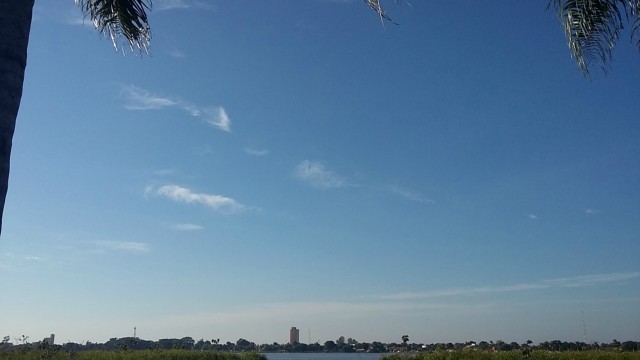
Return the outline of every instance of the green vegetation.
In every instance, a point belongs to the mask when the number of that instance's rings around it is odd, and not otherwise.
[[[141,339],[136,337],[112,338],[104,343],[87,342],[83,344],[68,342],[61,345],[52,344],[52,338],[45,338],[41,341],[30,343],[28,335],[15,338],[16,344],[10,343],[10,336],[5,336],[0,345],[0,360],[9,359],[142,359],[221,359],[242,360],[265,359],[259,353],[390,353],[389,359],[424,360],[617,360],[640,360],[640,342],[632,341],[621,342],[615,339],[610,343],[599,343],[571,342],[556,340],[542,342],[536,346],[530,339],[520,344],[516,342],[508,343],[502,340],[458,343],[409,343],[409,335],[402,335],[402,343],[359,342],[355,339],[341,336],[335,341],[326,341],[323,345],[317,342],[311,344],[297,343],[293,344],[285,343],[257,344],[243,338],[238,339],[235,343],[230,342],[222,343],[217,339],[196,341],[190,337],[161,339],[154,341]],[[619,354],[631,354],[623,356]]]
[[[640,352],[604,351],[597,351],[593,350],[585,351],[563,351],[563,352],[540,350],[527,353],[520,351],[494,351],[472,350],[455,350],[453,351],[419,352],[415,353],[399,353],[383,357],[382,360],[486,360],[521,360],[525,359],[532,360],[640,360]]]
[[[85,360],[149,360],[153,359],[166,360],[266,360],[266,356],[256,353],[251,352],[243,353],[238,353],[211,351],[176,350],[168,350],[110,351],[98,350],[77,352],[53,351],[49,349],[37,349],[39,350],[17,351],[8,351],[0,352],[0,359],[5,360],[55,360],[62,359]]]

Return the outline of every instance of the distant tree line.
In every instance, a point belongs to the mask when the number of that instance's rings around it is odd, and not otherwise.
[[[426,352],[449,351],[472,349],[488,351],[520,351],[525,352],[541,350],[554,352],[567,351],[605,350],[628,351],[638,351],[640,347],[640,341],[627,341],[621,342],[615,339],[611,343],[585,342],[571,342],[556,340],[542,342],[535,346],[530,339],[521,344],[515,342],[508,343],[502,340],[458,343],[409,343],[408,335],[402,335],[402,343],[362,342],[341,336],[335,341],[329,340],[321,344],[317,342],[309,344],[299,343],[292,344],[286,343],[257,344],[243,338],[238,339],[235,343],[229,342],[221,343],[219,339],[206,340],[202,339],[196,341],[191,337],[160,339],[156,341],[146,340],[135,337],[113,338],[104,343],[96,343],[88,341],[83,344],[68,342],[61,345],[50,345],[47,338],[41,341],[29,342],[29,337],[24,335],[11,341],[10,336],[5,336],[0,344],[0,350],[4,351],[53,348],[60,351],[73,352],[100,350],[110,351],[125,350],[168,350],[172,349],[206,351],[237,352],[369,352],[379,353],[411,351],[416,352]]]

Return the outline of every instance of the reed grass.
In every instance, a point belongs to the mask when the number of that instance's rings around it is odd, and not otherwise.
[[[39,350],[32,350],[28,351],[14,351],[0,352],[0,359],[3,360],[153,360],[259,360],[266,360],[266,356],[256,353],[251,352],[233,353],[229,352],[207,351],[171,350],[150,350],[128,351],[86,351],[74,352]]]

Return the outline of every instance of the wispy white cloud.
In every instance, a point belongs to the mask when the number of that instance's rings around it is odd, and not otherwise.
[[[133,110],[150,110],[161,109],[166,107],[175,106],[179,103],[169,98],[156,95],[153,94],[147,90],[133,85],[129,85],[122,88],[122,94],[128,102],[125,106],[126,109]]]
[[[93,28],[93,25],[90,19],[85,17],[81,9],[77,6],[64,7],[59,9],[46,7],[37,2],[36,3],[33,9],[33,21],[35,22],[44,19],[55,19],[59,22],[68,25],[76,26],[83,25],[87,25]]]
[[[149,244],[141,242],[112,241],[96,241],[95,243],[101,250],[114,251],[119,251],[133,253],[146,253],[152,250]]]
[[[170,184],[158,187],[148,186],[145,190],[146,195],[154,195],[161,196],[174,201],[177,202],[189,204],[199,204],[221,212],[232,213],[244,210],[247,207],[232,198],[214,194],[198,193],[194,192],[187,188],[177,185]]]
[[[402,197],[408,200],[423,203],[435,203],[435,201],[429,198],[418,192],[395,185],[389,187],[390,191],[394,194]]]
[[[49,260],[49,259],[41,256],[21,254],[17,254],[12,252],[6,252],[4,253],[0,253],[0,274],[5,273],[3,272],[9,273],[24,272],[25,268],[30,265]]]
[[[322,188],[338,188],[348,186],[348,182],[342,177],[329,170],[322,163],[315,161],[305,160],[296,166],[295,173],[296,177],[305,182],[315,187]]]
[[[601,283],[606,283],[624,281],[640,277],[640,272],[628,272],[626,273],[617,273],[597,274],[572,277],[560,278],[544,280],[543,282],[555,287],[579,287],[595,285]]]
[[[178,58],[179,59],[184,58],[187,56],[181,50],[174,48],[169,53],[170,56],[174,58]]]
[[[538,218],[539,217],[535,214],[528,214],[527,217],[532,220],[537,220]]]
[[[269,154],[269,150],[265,149],[258,149],[247,147],[243,149],[245,153],[254,156],[264,156]]]
[[[421,292],[406,292],[383,295],[379,298],[393,300],[405,300],[444,297],[463,296],[467,296],[490,293],[516,292],[537,290],[553,288],[562,288],[592,286],[600,284],[624,281],[640,277],[640,272],[630,272],[626,273],[620,273],[598,274],[564,278],[548,279],[535,282],[498,286],[487,286],[463,288],[455,288],[425,291]]]
[[[175,230],[186,231],[192,231],[203,230],[204,228],[205,227],[196,224],[186,223],[182,223],[178,224],[174,224],[170,227]]]
[[[154,6],[155,10],[160,11],[165,10],[184,9],[188,9],[189,5],[187,1],[183,0],[157,0],[154,2]]]
[[[593,208],[587,208],[583,210],[584,213],[588,215],[596,215],[602,213],[602,210]]]
[[[194,8],[201,9],[206,9],[214,11],[217,10],[215,6],[205,1],[197,0],[154,0],[154,10],[160,11],[173,10],[182,10]]]
[[[231,122],[224,108],[220,106],[215,109],[209,109],[205,111],[206,115],[207,113],[206,120],[209,124],[217,127],[226,132],[230,132],[230,128]]]
[[[35,261],[39,261],[43,260],[43,258],[36,256],[25,256],[24,259],[26,260]]]
[[[73,11],[69,12],[67,16],[64,18],[63,22],[67,24],[68,25],[78,26],[79,25],[88,25],[93,26],[91,21],[84,18],[83,14],[82,13],[79,9],[74,8]]]
[[[517,285],[503,286],[496,286],[492,287],[488,286],[484,287],[458,288],[443,289],[419,292],[404,292],[393,294],[383,295],[379,298],[394,300],[405,300],[427,298],[462,296],[467,296],[488,293],[492,293],[516,291],[531,290],[549,287],[538,284],[515,284]]]
[[[221,106],[215,107],[203,107],[195,105],[187,101],[154,94],[147,90],[134,85],[127,85],[122,88],[122,95],[126,101],[125,108],[131,110],[157,110],[170,107],[176,107],[186,112],[193,117],[201,119],[208,124],[216,127],[226,132],[231,132],[231,121],[225,109]]]

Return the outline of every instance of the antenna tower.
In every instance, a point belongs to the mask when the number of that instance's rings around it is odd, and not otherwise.
[[[134,335],[133,336],[135,340],[136,337],[136,328],[134,325]]]
[[[581,312],[582,321],[583,329],[584,343],[586,344],[588,343],[587,338],[587,331],[585,319],[584,314],[584,307],[582,303]]]

